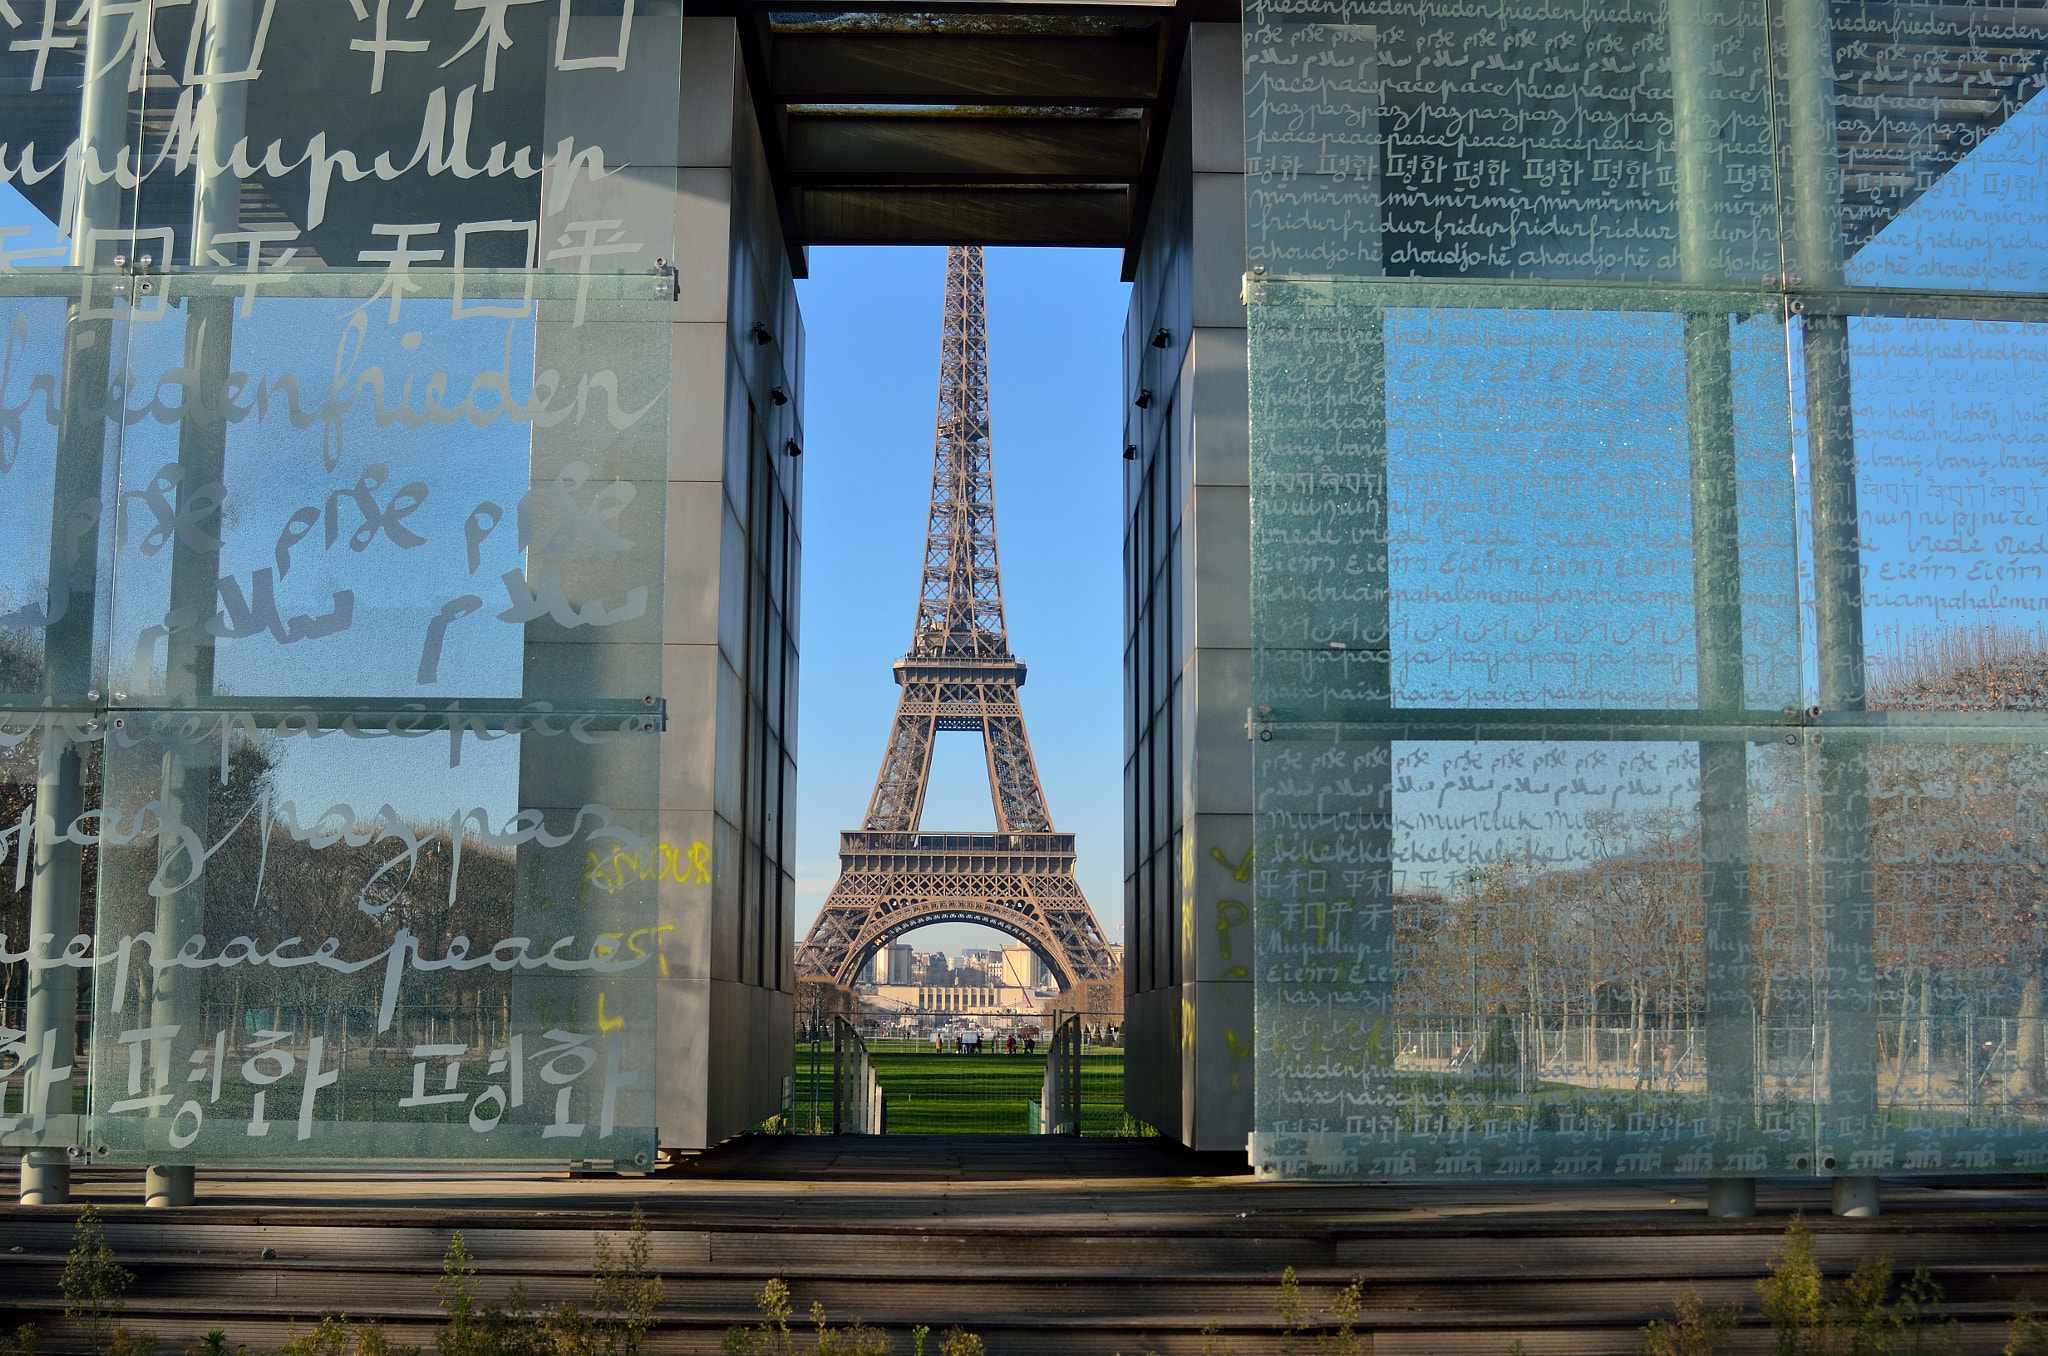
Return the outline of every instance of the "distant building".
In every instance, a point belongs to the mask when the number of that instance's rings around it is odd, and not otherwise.
[[[999,967],[996,972],[1003,987],[1020,989],[1035,993],[1045,986],[1050,974],[1042,959],[1029,948],[1021,945],[1002,948],[999,954]]]

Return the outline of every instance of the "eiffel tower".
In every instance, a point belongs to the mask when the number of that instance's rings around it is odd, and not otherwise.
[[[1053,832],[1019,704],[1027,667],[1010,653],[1002,603],[993,503],[983,253],[979,246],[949,248],[932,490],[921,591],[910,652],[892,666],[902,694],[863,828],[842,833],[840,875],[796,957],[797,974],[850,985],[868,958],[895,937],[934,922],[972,922],[992,926],[1031,947],[1065,987],[1112,975],[1116,965],[1074,875],[1074,835]],[[920,831],[935,736],[939,731],[978,731],[983,735],[997,827],[993,834]]]

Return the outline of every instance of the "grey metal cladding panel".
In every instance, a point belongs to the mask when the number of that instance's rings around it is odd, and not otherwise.
[[[837,114],[818,116],[792,113],[787,119],[786,152],[789,169],[796,174],[927,173],[1045,176],[1092,176],[1114,180],[1134,177],[1140,170],[1142,151],[1141,123],[1134,117],[1033,118],[950,115]]]
[[[1232,486],[1202,486],[1193,491],[1196,596],[1193,601],[1197,645],[1209,647],[1245,648],[1251,644],[1250,593],[1250,515],[1248,490]]]
[[[1194,479],[1196,484],[1248,486],[1249,482],[1248,380],[1246,330],[1217,328],[1198,329],[1184,385],[1192,389]]]
[[[894,243],[913,244],[1117,245],[1123,240],[1130,209],[1129,189],[1096,187],[1065,189],[999,188],[841,188],[804,190],[800,196],[803,238],[814,244]]]
[[[1253,785],[1252,744],[1245,736],[1244,717],[1253,697],[1250,650],[1205,648],[1198,651],[1194,666],[1196,720],[1194,784],[1197,802],[1190,808],[1201,814],[1242,814],[1252,810]]]
[[[683,67],[678,164],[700,166],[728,166],[731,162],[737,43],[734,19],[723,17],[685,17],[683,24]]]
[[[1179,104],[1165,130],[1160,159],[1133,290],[1132,314],[1142,323],[1152,321],[1169,290],[1188,285],[1177,275],[1184,266],[1180,257],[1192,247],[1191,193],[1192,157],[1188,119],[1183,113],[1190,85],[1185,71],[1179,81]]]
[[[836,33],[828,35],[781,34],[774,43],[774,85],[778,99],[793,101],[839,101],[932,103],[1007,100],[1146,100],[1156,94],[1156,44],[1147,38],[1056,36],[861,36]]]
[[[1200,173],[1193,176],[1192,193],[1193,247],[1192,322],[1201,327],[1238,328],[1248,323],[1241,293],[1246,257],[1246,225],[1243,175]]]
[[[1244,162],[1243,116],[1242,33],[1240,24],[1199,24],[1190,26],[1188,53],[1189,82],[1183,88],[1191,131],[1193,166],[1197,172],[1242,174]]]

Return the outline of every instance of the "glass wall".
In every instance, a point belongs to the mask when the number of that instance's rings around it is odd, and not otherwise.
[[[0,13],[0,533],[0,1145],[131,1163],[650,1160],[655,1148],[654,979],[667,968],[655,882],[700,865],[668,859],[657,829],[660,652],[672,323],[679,5],[623,0],[507,5],[29,0]]]
[[[2048,37],[2009,5],[1661,0],[1583,12],[1515,0],[1486,12],[1361,0],[1247,0],[1244,34],[1252,444],[1258,1039],[1255,1167],[1284,1177],[1757,1176],[2037,1170],[2048,1165],[2043,966],[2048,966],[2048,442],[2039,390],[2048,372]]]

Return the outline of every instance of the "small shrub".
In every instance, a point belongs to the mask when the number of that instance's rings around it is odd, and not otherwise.
[[[419,1356],[420,1347],[399,1347],[392,1343],[378,1322],[350,1325],[344,1315],[328,1314],[310,1331],[301,1335],[294,1324],[287,1341],[273,1356]],[[226,1351],[224,1334],[209,1333],[206,1348],[194,1348],[195,1352],[217,1353]],[[246,1354],[246,1347],[236,1350]]]
[[[523,1287],[514,1285],[503,1308],[479,1301],[479,1280],[462,1233],[456,1230],[444,1258],[443,1275],[435,1287],[448,1323],[436,1336],[438,1356],[555,1356],[558,1343],[557,1330],[549,1325],[553,1315],[536,1314],[528,1308]],[[359,1349],[353,1356],[396,1356],[394,1349],[379,1329],[370,1339],[380,1350]],[[408,1349],[407,1356],[416,1356],[417,1349]],[[573,1314],[573,1306],[562,1306]]]
[[[353,1356],[421,1356],[421,1349],[418,1345],[401,1346],[391,1341],[380,1323],[374,1321],[356,1326],[353,1332],[354,1345]]]
[[[1771,1275],[1758,1283],[1764,1316],[1772,1328],[1777,1356],[1958,1356],[1962,1339],[1960,1324],[1946,1312],[1944,1291],[1923,1265],[1901,1286],[1895,1303],[1887,1303],[1894,1272],[1889,1257],[1869,1258],[1839,1284],[1828,1284],[1813,1257],[1811,1232],[1796,1214],[1771,1265]],[[2016,1312],[2007,1351],[2012,1356],[2029,1352],[2031,1318]]]
[[[135,1331],[116,1325],[109,1331],[108,1356],[155,1356],[160,1341],[155,1334],[145,1331]]]
[[[1924,1265],[1917,1268],[1910,1279],[1901,1287],[1897,1316],[1903,1334],[1910,1339],[1910,1345],[1900,1344],[1901,1356],[1960,1356],[1962,1339],[1960,1323],[1945,1312],[1945,1294]]]
[[[2048,1356],[2048,1326],[2035,1317],[2030,1308],[2023,1300],[2015,1304],[2015,1310],[2008,1329],[2008,1341],[2003,1350],[2003,1356]]]
[[[634,1205],[624,1259],[615,1258],[606,1235],[598,1233],[594,1243],[595,1263],[592,1284],[592,1305],[595,1321],[591,1328],[590,1356],[639,1356],[644,1336],[654,1323],[656,1311],[664,1295],[663,1281],[649,1267],[650,1237],[641,1208]]]
[[[814,1302],[811,1313],[815,1329],[814,1356],[887,1356],[891,1345],[886,1334],[880,1330],[865,1326],[857,1317],[847,1329],[835,1330],[828,1327],[826,1313],[822,1304]]]
[[[1306,1351],[1305,1338],[1312,1333],[1315,1338],[1315,1350],[1322,1356],[1359,1356],[1361,1339],[1353,1330],[1363,1307],[1363,1281],[1357,1277],[1341,1292],[1329,1314],[1335,1325],[1327,1328],[1317,1323],[1314,1310],[1302,1297],[1298,1279],[1293,1267],[1283,1270],[1276,1306],[1283,1352],[1288,1356],[1297,1356]]]
[[[477,1302],[478,1276],[472,1264],[463,1233],[456,1230],[444,1255],[442,1279],[435,1285],[440,1306],[448,1319],[447,1326],[437,1335],[436,1344],[439,1356],[490,1356],[483,1342],[483,1313]]]
[[[40,1331],[35,1325],[26,1323],[19,1326],[11,1336],[0,1336],[0,1356],[35,1356]]]
[[[294,1321],[286,1340],[274,1356],[349,1356],[349,1336],[345,1318],[339,1315],[330,1314],[322,1317],[312,1330],[302,1335]]]
[[[1299,1356],[1301,1336],[1311,1320],[1308,1307],[1301,1297],[1298,1279],[1293,1267],[1285,1268],[1280,1282],[1276,1308],[1285,1356]]]
[[[1777,1254],[1770,1264],[1770,1275],[1758,1283],[1764,1316],[1773,1331],[1776,1356],[1803,1356],[1807,1349],[1806,1335],[1819,1331],[1824,1313],[1824,1285],[1813,1255],[1811,1235],[1801,1215],[1795,1213]]]
[[[1337,1323],[1333,1331],[1318,1334],[1318,1351],[1324,1356],[1361,1356],[1360,1338],[1354,1333],[1354,1326],[1363,1309],[1363,1278],[1354,1278],[1340,1294],[1329,1314]]]
[[[1639,1356],[1723,1356],[1728,1337],[1738,1321],[1738,1311],[1735,1307],[1707,1310],[1698,1292],[1687,1290],[1676,1298],[1674,1320],[1654,1322],[1643,1329],[1638,1348]]]
[[[1819,1350],[1830,1356],[1887,1356],[1892,1350],[1892,1336],[1899,1324],[1885,1303],[1893,1275],[1889,1257],[1868,1258],[1836,1289],[1823,1328]]]
[[[119,1265],[105,1237],[102,1221],[96,1207],[88,1203],[81,1211],[75,1226],[73,1245],[59,1284],[66,1303],[65,1314],[82,1328],[93,1356],[105,1356],[118,1329],[117,1320],[123,1309],[125,1292],[135,1277]],[[120,1356],[136,1356],[130,1336],[131,1347]]]
[[[754,1328],[732,1327],[724,1334],[723,1349],[732,1356],[794,1356],[798,1349],[789,1327],[792,1305],[788,1285],[778,1277],[770,1280],[755,1300],[763,1318]],[[845,1329],[833,1329],[823,1305],[815,1302],[809,1311],[814,1331],[809,1356],[887,1356],[892,1345],[887,1334],[856,1319]],[[980,1340],[955,1329],[943,1339],[940,1356],[981,1356]],[[924,1356],[929,1327],[919,1326],[912,1331],[914,1356]],[[955,1347],[955,1342],[962,1339],[973,1345]]]
[[[986,1356],[985,1347],[981,1338],[956,1326],[947,1332],[940,1348],[940,1356]]]
[[[731,1356],[792,1356],[795,1350],[789,1330],[790,1298],[787,1284],[778,1277],[770,1279],[755,1300],[763,1319],[752,1329],[736,1326],[729,1328],[724,1336],[722,1349]],[[923,1339],[919,1338],[919,1351],[921,1356]]]

